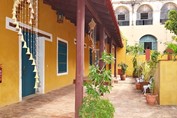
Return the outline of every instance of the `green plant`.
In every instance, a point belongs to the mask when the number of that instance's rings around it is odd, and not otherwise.
[[[136,44],[133,46],[128,46],[128,52],[133,55],[133,57],[132,61],[134,70],[133,71],[133,77],[138,77],[140,69],[139,67],[140,67],[137,62],[137,58],[138,54],[143,52],[144,49],[143,48],[140,44]]]
[[[168,13],[168,17],[169,21],[168,19],[165,23],[165,28],[169,30],[176,35],[177,35],[177,11],[176,10],[172,10]]]
[[[177,41],[177,11],[176,10],[172,10],[168,13],[168,17],[169,21],[168,19],[165,23],[165,28],[169,30],[171,30],[169,31],[175,34],[175,36],[172,36],[172,39],[176,41]],[[177,50],[177,44],[172,43],[168,43],[170,44],[167,44],[167,50],[168,48],[173,50],[172,56],[173,55],[174,56],[174,60],[176,60]],[[167,53],[165,49],[164,53],[166,54],[170,54],[168,52]]]
[[[151,69],[148,63],[146,62],[144,62],[141,66],[142,70],[142,74],[144,77],[144,81],[148,82],[150,78],[151,75],[150,74]]]
[[[112,87],[111,82],[112,80],[111,75],[111,71],[105,69],[106,64],[111,64],[114,59],[113,55],[112,54],[108,54],[105,52],[103,52],[102,57],[100,60],[104,62],[104,66],[101,68],[97,66],[99,65],[94,65],[90,66],[89,72],[89,76],[88,77],[90,81],[83,84],[86,88],[86,92],[87,96],[84,97],[83,103],[80,109],[79,114],[81,118],[113,118],[114,110],[115,112],[113,105],[108,101],[110,100],[103,99],[101,96],[106,93],[109,93]]]
[[[155,82],[154,78],[155,77],[151,76],[150,89],[150,93],[153,94],[154,94]]]
[[[168,45],[167,43],[167,48],[165,49],[164,54],[172,54],[174,56],[174,60],[176,60],[177,50],[177,44],[173,43],[169,43]],[[169,52],[166,50],[171,49],[171,51]]]
[[[101,97],[94,97],[90,95],[89,95],[85,97],[84,96],[83,104],[80,110],[80,117],[83,118],[114,118],[114,111],[115,113],[114,106],[109,102],[111,101],[104,99],[99,98]]]
[[[148,68],[149,66],[148,78],[150,79],[152,76],[153,78],[157,67],[157,63],[159,62],[158,58],[160,54],[158,51],[153,51],[151,54],[151,58],[149,62],[147,62]],[[148,79],[147,78],[147,80],[148,80]]]
[[[121,67],[122,73],[123,74],[125,74],[127,69],[128,65],[122,62],[121,63],[117,65],[120,67]]]

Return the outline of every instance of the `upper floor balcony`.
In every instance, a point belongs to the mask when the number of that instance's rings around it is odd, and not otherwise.
[[[136,20],[136,25],[152,25],[153,23],[153,19],[143,19],[139,20]]]
[[[169,19],[160,19],[160,23],[162,24],[166,24],[164,23]]]
[[[121,21],[121,20],[118,21],[120,27],[121,26],[129,26],[129,20],[126,21],[126,20]]]

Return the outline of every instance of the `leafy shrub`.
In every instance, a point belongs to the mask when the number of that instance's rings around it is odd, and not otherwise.
[[[83,118],[114,118],[114,114],[115,110],[113,106],[110,102],[111,101],[104,99],[99,98],[101,97],[95,97],[91,95],[87,95],[89,96],[84,97],[83,104],[80,111],[80,117]]]

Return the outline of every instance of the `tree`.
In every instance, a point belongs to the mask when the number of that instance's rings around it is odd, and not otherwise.
[[[171,31],[169,32],[175,33],[173,34],[177,35],[177,11],[176,10],[172,10],[168,13],[168,17],[169,21],[168,19],[165,23],[165,28],[169,30]],[[177,41],[177,36],[173,36],[172,38]]]

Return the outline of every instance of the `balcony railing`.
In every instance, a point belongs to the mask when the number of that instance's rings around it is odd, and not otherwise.
[[[152,25],[153,23],[153,19],[145,19],[141,20],[136,20],[136,25]]]
[[[118,21],[120,27],[121,26],[129,26],[129,21]]]
[[[166,24],[164,23],[169,19],[160,19],[160,23],[162,24]]]

